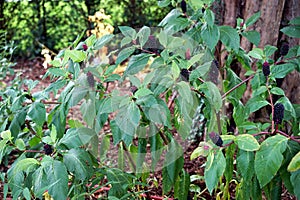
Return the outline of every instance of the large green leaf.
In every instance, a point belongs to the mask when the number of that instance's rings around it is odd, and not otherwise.
[[[291,63],[285,63],[287,64],[277,65],[272,65],[270,69],[271,71],[271,76],[275,78],[283,78],[289,73],[295,69],[295,65]]]
[[[288,166],[288,171],[293,172],[298,171],[296,170],[300,170],[300,152],[298,152],[292,159]]]
[[[68,194],[68,175],[67,170],[65,166],[62,162],[55,160],[54,160],[52,164],[47,169],[46,175],[50,185],[52,186],[48,188],[48,191],[52,198],[57,199],[66,199]]]
[[[290,25],[292,26],[288,26],[281,29],[280,31],[287,35],[291,37],[300,38],[300,26],[298,25]]]
[[[220,33],[218,27],[215,25],[211,25],[213,26],[207,26],[203,28],[201,32],[201,36],[204,41],[211,50],[214,49],[214,48],[218,42],[220,37]]]
[[[28,115],[32,120],[34,122],[40,126],[42,126],[46,120],[46,112],[45,105],[43,103],[39,102],[35,102],[33,103],[32,103],[28,111]]]
[[[137,127],[139,123],[140,117],[140,111],[136,104],[134,102],[130,102],[129,104],[123,106],[119,111],[116,116],[115,120],[117,125],[122,131],[123,132],[130,136],[130,137],[134,135]]]
[[[182,172],[180,176],[176,181],[174,189],[174,197],[180,200],[183,200],[188,199],[189,190],[190,186],[190,178],[189,173],[184,170],[182,170]]]
[[[124,74],[124,76],[129,75],[133,75],[137,73],[143,69],[147,64],[150,56],[151,56],[151,54],[147,54],[143,53],[141,54],[130,57],[132,58],[129,61],[128,66],[125,71]]]
[[[237,169],[240,174],[241,172],[241,174],[245,181],[250,181],[252,177],[254,174],[254,152],[247,151],[241,150],[239,150],[238,153],[236,161],[237,161]]]
[[[240,38],[237,32],[237,30],[229,26],[221,26],[219,27],[220,35],[220,39],[224,45],[228,48],[232,49],[237,52],[240,46]]]
[[[250,112],[248,113],[252,113],[269,104],[270,103],[263,98],[259,96],[258,96],[251,98],[246,104],[246,109]]]
[[[26,158],[24,159],[23,159],[19,161],[17,161],[17,162],[13,169],[13,173],[16,174],[23,171],[27,173],[34,171],[39,164],[39,163],[36,159],[32,158]]]
[[[66,51],[65,49],[65,58],[68,57],[66,58],[70,58],[74,61],[72,62],[79,62],[83,61],[86,57],[86,56],[85,52],[84,52],[80,50],[71,50],[67,49]]]
[[[96,113],[95,101],[92,97],[91,99],[86,99],[81,105],[80,109],[84,120],[87,124],[89,127],[93,127],[94,121],[95,121]]]
[[[288,138],[285,137],[281,135],[276,135],[266,139],[261,145],[260,149],[256,152],[255,159],[255,171],[257,175],[258,180],[260,184],[261,188],[271,181],[274,176],[275,176],[281,165],[283,160],[283,155],[281,154],[285,151],[287,144]]]
[[[245,25],[246,23],[246,27],[250,26],[256,22],[260,17],[261,12],[260,11],[254,14],[246,20]]]
[[[247,39],[248,40],[255,45],[258,46],[260,41],[260,35],[257,31],[253,30],[249,31],[242,32],[242,36],[246,37]]]
[[[247,134],[241,134],[236,137],[235,136],[234,142],[238,145],[239,149],[241,149],[245,151],[254,151],[258,150],[260,146],[256,139],[251,135]]]
[[[68,170],[68,171],[72,172],[77,180],[85,180],[89,178],[92,174],[92,170],[93,170],[92,166],[92,162],[89,153],[82,149],[70,149],[63,157],[63,161]]]
[[[225,93],[231,89],[240,83],[241,83],[242,80],[229,68],[226,69],[227,80],[224,84]],[[246,84],[244,84],[234,90],[228,95],[230,98],[231,100],[232,98],[236,101],[239,101],[242,97],[246,89]]]
[[[133,40],[136,39],[136,32],[133,28],[126,26],[119,26],[119,28],[122,33],[125,37],[129,37]]]
[[[204,175],[206,185],[211,195],[213,191],[217,186],[218,182],[220,178],[223,174],[225,170],[226,166],[226,160],[221,150],[220,150],[215,153],[215,154],[212,152],[211,151],[207,158],[205,170]]]
[[[291,175],[290,179],[292,184],[294,188],[294,192],[296,197],[299,199],[300,199],[300,186],[299,188],[300,182],[300,170],[298,170],[296,171],[291,173]]]
[[[206,97],[209,101],[209,102],[213,108],[217,111],[219,111],[221,109],[222,105],[222,98],[219,89],[214,83],[210,82],[206,82],[200,86],[202,87]]]
[[[133,46],[129,46],[131,47],[128,47],[124,49],[122,49],[118,55],[116,62],[116,65],[118,65],[128,58],[135,50],[135,47]]]
[[[106,44],[110,41],[111,41],[111,39],[115,36],[111,34],[106,34],[108,35],[105,35],[100,38],[98,38],[94,44],[94,50],[98,50],[100,49]]]
[[[143,26],[139,31],[137,34],[138,38],[139,38],[139,42],[141,46],[142,48],[148,40],[149,37],[151,32],[149,27],[145,26]]]

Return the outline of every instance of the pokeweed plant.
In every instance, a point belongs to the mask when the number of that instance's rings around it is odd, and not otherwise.
[[[260,18],[260,12],[246,20],[238,19],[236,28],[216,25],[214,14],[210,8],[212,1],[171,1],[176,5],[182,6],[172,10],[161,22],[158,28],[150,28],[145,26],[138,30],[125,26],[119,27],[121,33],[117,35],[108,34],[98,39],[93,35],[81,42],[80,37],[68,48],[61,51],[51,63],[52,67],[47,70],[45,77],[49,76],[53,81],[44,91],[33,93],[31,92],[38,82],[27,80],[27,91],[19,92],[15,89],[6,90],[2,94],[1,108],[4,121],[1,127],[1,144],[0,159],[8,166],[10,155],[15,155],[15,160],[6,173],[1,174],[6,196],[9,190],[14,198],[23,197],[27,199],[40,198],[47,193],[55,199],[83,199],[94,194],[98,189],[109,186],[108,197],[117,199],[136,198],[144,198],[140,194],[147,190],[147,182],[151,172],[162,171],[163,194],[180,199],[187,199],[192,178],[184,169],[184,153],[188,145],[186,142],[192,130],[192,125],[201,110],[206,120],[205,134],[199,145],[191,155],[191,160],[201,155],[207,158],[204,166],[204,177],[206,188],[213,197],[229,199],[232,194],[231,185],[235,186],[235,195],[237,199],[262,199],[262,193],[269,199],[280,199],[282,181],[291,194],[299,197],[299,140],[299,106],[291,103],[281,88],[276,86],[276,78],[283,78],[293,70],[299,71],[299,46],[292,47],[284,52],[278,60],[274,60],[273,55],[278,49],[269,45],[246,52],[240,47],[240,37],[244,37],[257,46],[259,42],[259,32],[246,30]],[[119,43],[118,49],[109,49],[108,56],[95,61],[95,52],[111,42]],[[270,109],[269,119],[262,122],[252,119],[252,114],[262,109]],[[228,57],[221,67],[215,55],[218,44],[222,44]],[[242,80],[230,66],[237,61],[246,71],[246,79]],[[242,101],[248,80],[253,94],[247,101]],[[127,65],[125,70],[121,75],[114,71],[121,65]],[[82,119],[78,119],[78,114],[72,114],[72,109],[78,105]],[[169,6],[170,0],[159,1],[159,6]],[[233,107],[232,116],[226,113],[228,103]],[[299,26],[299,17],[291,21],[291,26]],[[146,67],[149,71],[142,79],[140,74]],[[290,29],[282,29],[288,35],[295,36]],[[121,87],[129,82],[131,87],[125,90]],[[56,101],[51,100],[50,96],[58,97]],[[112,90],[110,85],[120,85]],[[201,192],[196,196],[201,199]]]

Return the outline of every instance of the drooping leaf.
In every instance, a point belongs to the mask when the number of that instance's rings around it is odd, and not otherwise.
[[[85,180],[89,178],[92,174],[92,162],[90,156],[87,152],[82,149],[70,149],[63,157],[63,161],[68,170],[69,171],[75,174],[75,178],[79,180]]]
[[[256,152],[255,159],[255,171],[261,188],[263,187],[272,180],[272,179],[276,174],[280,167],[282,163],[283,157],[282,153],[285,151],[287,144],[288,139],[285,137],[281,135],[276,135],[266,139],[261,145],[260,149]]]
[[[209,155],[208,155],[205,169],[204,176],[206,185],[211,195],[213,191],[217,186],[219,179],[223,174],[225,170],[226,166],[226,160],[221,150],[218,150],[215,155],[212,151]]]
[[[298,170],[300,170],[300,152],[298,152],[292,159],[288,166],[288,168],[287,168],[289,172],[294,172]]]
[[[55,199],[66,199],[68,194],[68,179],[69,181],[67,170],[65,166],[62,162],[55,160],[53,160],[53,163],[47,169],[46,175],[50,185],[52,186],[48,188],[48,190],[49,194]]]
[[[247,151],[241,150],[239,150],[238,153],[236,161],[237,161],[237,168],[238,172],[240,172],[245,181],[250,181],[252,177],[254,174],[254,152]]]

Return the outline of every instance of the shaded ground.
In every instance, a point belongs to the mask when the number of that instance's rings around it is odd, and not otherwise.
[[[47,70],[42,66],[43,58],[35,58],[35,59],[24,61],[20,61],[14,68],[17,73],[21,73],[21,77],[27,79],[39,80],[40,82],[34,90],[34,92],[42,90],[48,86],[52,81],[49,79],[42,80],[42,77]],[[205,161],[205,159],[199,157],[192,161],[190,160],[190,156],[193,151],[198,145],[198,143],[191,143],[185,151],[184,158],[185,162],[184,163],[184,169],[191,175],[197,175],[204,176],[203,166],[201,167]],[[150,175],[150,177],[155,177],[158,182],[158,187],[152,182],[149,183],[149,187],[147,189],[149,194],[158,196],[162,196],[162,183],[161,170]],[[205,184],[203,180],[198,180],[193,182],[193,184],[199,186],[204,193],[200,196],[204,199],[215,199],[215,197],[211,197],[207,191],[203,191],[205,188]],[[281,199],[286,200],[296,200],[296,198],[292,196],[288,193],[285,188]],[[3,186],[4,185],[0,184],[0,199],[2,199],[3,191]],[[232,191],[231,199],[235,199],[234,195],[235,191],[234,190],[235,186],[232,184]],[[78,107],[75,107],[73,111],[72,115],[76,115],[76,112],[80,112],[79,111]],[[2,165],[0,167],[1,173],[8,169]],[[103,191],[94,195],[99,197],[107,192]],[[15,76],[10,76],[6,78],[6,82],[13,79]],[[13,155],[9,162],[11,164],[14,159]],[[122,89],[130,91],[127,87]],[[105,130],[110,129],[106,125]],[[190,193],[190,197],[192,197],[194,193]],[[114,85],[109,86],[113,89]]]

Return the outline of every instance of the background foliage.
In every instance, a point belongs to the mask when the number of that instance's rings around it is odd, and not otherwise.
[[[79,34],[87,29],[93,29],[93,23],[88,21],[88,16],[93,15],[102,8],[106,14],[111,15],[111,19],[107,21],[116,28],[114,29],[118,32],[117,26],[126,24],[138,29],[144,25],[153,26],[157,25],[159,21],[171,8],[159,9],[156,0],[147,0],[143,1],[137,0],[130,0],[122,1],[118,0],[86,1],[68,1],[36,0],[34,1],[11,1],[13,2],[3,1],[0,2],[1,9],[0,14],[0,29],[7,31],[7,38],[16,42],[18,46],[15,55],[27,57],[40,54],[43,45],[56,52],[61,49],[66,47],[72,43]]]

